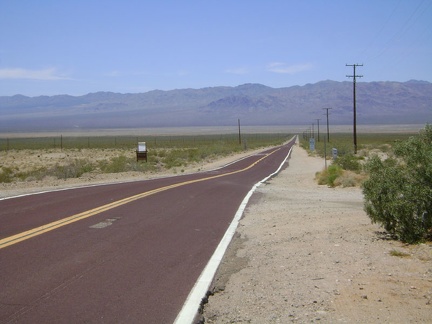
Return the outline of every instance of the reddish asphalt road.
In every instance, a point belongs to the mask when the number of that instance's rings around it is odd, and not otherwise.
[[[276,171],[288,153],[292,143],[243,159],[218,170],[190,175],[53,192],[8,199],[0,201],[0,323],[172,323],[176,317],[190,291],[227,229],[244,197],[254,184]],[[129,201],[122,200],[129,197],[135,197]],[[101,206],[106,206],[100,210],[92,210]],[[68,223],[72,215],[74,221]]]

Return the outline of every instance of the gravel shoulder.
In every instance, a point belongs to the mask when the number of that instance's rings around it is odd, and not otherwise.
[[[304,150],[295,145],[288,167],[277,176],[258,188],[239,225],[235,238],[231,244],[217,273],[212,288],[214,295],[210,296],[203,313],[205,323],[276,323],[299,322],[385,323],[432,322],[432,244],[423,244],[411,246],[387,239],[379,226],[372,224],[363,209],[363,196],[360,188],[331,188],[317,185],[314,179],[315,173],[323,168],[323,159],[308,156]],[[394,256],[392,251],[399,252],[405,256]]]

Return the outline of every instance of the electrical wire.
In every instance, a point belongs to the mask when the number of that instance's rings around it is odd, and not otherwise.
[[[378,54],[373,57],[369,58],[370,60],[374,60],[381,57],[383,54],[387,52],[390,48],[394,46],[395,41],[399,38],[414,25],[411,23],[412,19],[413,19],[417,12],[426,0],[422,0],[417,6],[415,9],[405,21],[404,23],[394,35],[388,40],[386,44],[381,50]],[[431,3],[429,3],[429,4],[422,12],[419,16],[420,18],[424,13],[430,7]]]

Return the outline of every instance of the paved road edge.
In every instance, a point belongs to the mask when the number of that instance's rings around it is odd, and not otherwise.
[[[198,310],[202,300],[206,295],[222,259],[235,233],[242,215],[246,207],[251,196],[260,185],[272,177],[278,174],[290,156],[292,151],[292,146],[288,153],[276,171],[255,184],[247,194],[240,205],[234,217],[234,218],[216,249],[188,296],[180,312],[175,319],[174,324],[191,324],[197,315]],[[297,136],[295,136],[288,142],[291,142]]]

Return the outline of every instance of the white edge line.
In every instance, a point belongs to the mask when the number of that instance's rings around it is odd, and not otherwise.
[[[281,169],[290,155],[292,150],[292,146],[287,155],[276,171],[254,185],[251,190],[247,193],[235,215],[234,218],[216,249],[188,296],[180,312],[176,318],[173,324],[191,324],[196,316],[202,299],[206,294],[212,282],[218,267],[235,233],[242,215],[251,196],[259,186],[270,178],[279,173]]]

